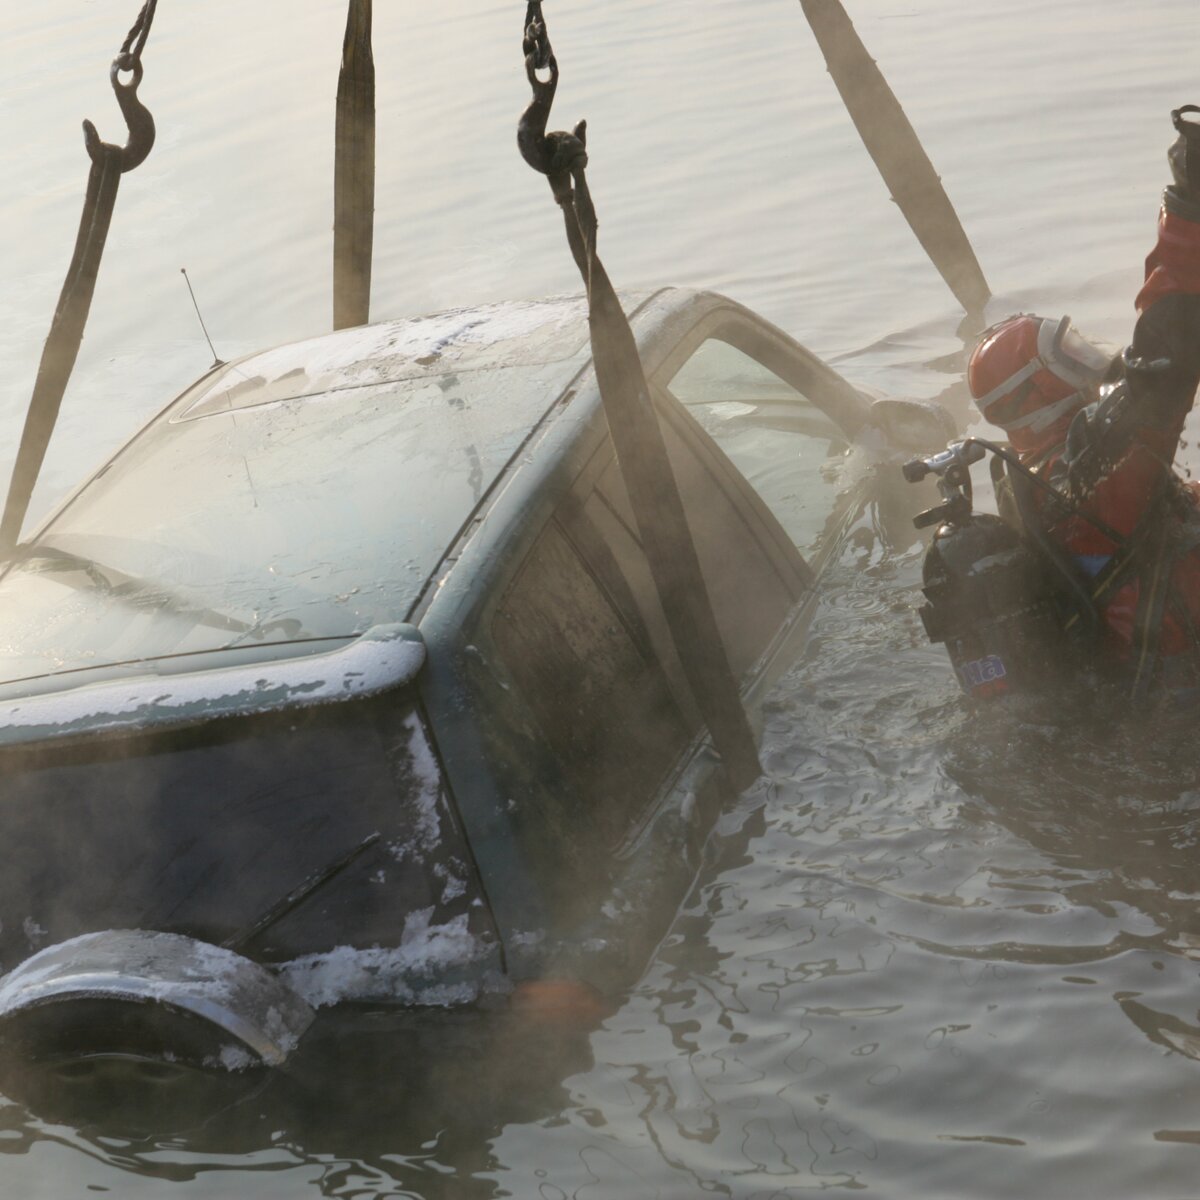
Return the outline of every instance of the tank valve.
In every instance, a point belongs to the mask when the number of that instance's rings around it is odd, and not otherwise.
[[[970,465],[986,457],[986,448],[970,439],[952,443],[945,450],[931,456],[914,458],[903,465],[902,470],[905,480],[916,484],[932,474],[938,476],[938,487],[943,499],[942,503],[918,514],[914,519],[914,526],[919,529],[935,524],[964,522],[970,515],[973,501],[970,474]]]

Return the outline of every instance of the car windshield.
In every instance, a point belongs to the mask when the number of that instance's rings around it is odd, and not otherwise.
[[[808,555],[820,547],[844,484],[842,469],[848,444],[846,434],[814,403],[758,361],[718,337],[704,341],[670,380],[669,387],[736,465],[801,551]]]
[[[242,396],[240,405],[215,410],[187,395],[119,455],[30,545],[22,546],[0,585],[0,679],[11,680],[58,671],[271,642],[350,637],[378,623],[404,620],[484,494],[577,368],[571,360],[367,383],[287,398]]]

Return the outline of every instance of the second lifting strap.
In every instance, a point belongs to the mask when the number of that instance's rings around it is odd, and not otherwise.
[[[693,697],[734,786],[741,791],[762,773],[755,743],[713,609],[638,352],[635,338],[596,250],[597,220],[587,181],[586,123],[580,122],[571,133],[546,131],[559,74],[538,0],[530,0],[523,30],[523,55],[533,97],[518,127],[518,145],[527,163],[548,178],[554,197],[562,210],[568,243],[587,290],[591,344],[597,382],[616,454],[659,599]]]
[[[124,147],[103,142],[91,121],[83,121],[85,144],[91,163],[84,205],[73,255],[44,347],[17,454],[3,515],[0,519],[0,554],[11,553],[20,533],[83,336],[122,174],[137,167],[149,154],[155,139],[155,121],[136,95],[143,76],[141,57],[153,19],[157,0],[147,0],[110,69],[110,81],[128,128],[128,138]]]

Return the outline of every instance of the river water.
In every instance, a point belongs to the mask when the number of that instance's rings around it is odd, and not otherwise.
[[[868,511],[830,573],[809,656],[771,706],[763,780],[721,824],[705,871],[643,977],[596,1031],[526,1029],[511,1017],[448,1012],[417,1017],[403,1037],[360,1028],[331,1049],[338,1071],[279,1096],[242,1098],[181,1133],[133,1135],[0,1103],[0,1195],[7,1197],[487,1197],[785,1197],[823,1189],[867,1189],[887,1198],[1192,1197],[1200,1164],[1200,888],[1196,876],[1200,797],[1188,738],[1135,727],[1107,737],[1056,724],[980,729],[964,721],[941,649],[926,646],[913,610],[921,547],[893,538]],[[614,281],[631,290],[668,282],[714,287],[758,309],[872,391],[940,399],[962,413],[960,312],[890,202],[844,112],[795,0],[720,5],[710,0],[552,0],[547,10],[563,74],[556,124],[586,116],[603,255]],[[339,0],[207,0],[202,6],[162,0],[140,93],[157,117],[160,139],[147,163],[124,179],[91,321],[34,508],[36,516],[210,362],[178,268],[186,266],[222,358],[329,328],[333,106],[344,6]],[[1114,345],[1124,341],[1165,175],[1169,108],[1200,99],[1200,10],[1193,0],[1066,0],[987,7],[944,0],[857,0],[849,10],[940,170],[1003,311],[1065,312]],[[376,4],[379,164],[373,316],[391,317],[492,300],[578,290],[555,207],[514,151],[514,121],[528,98],[518,50],[523,3],[443,0],[438,5]],[[89,115],[109,140],[124,140],[106,69],[137,7],[122,0],[49,0],[0,12],[7,61],[0,94],[5,169],[0,187],[0,417],[11,454],[74,236],[87,166],[77,122]]]

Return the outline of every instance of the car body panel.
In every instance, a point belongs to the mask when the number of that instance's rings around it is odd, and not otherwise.
[[[147,732],[345,701],[402,688],[414,680],[427,657],[423,640],[417,628],[402,623],[372,627],[366,633],[323,653],[262,663],[239,663],[222,668],[137,676],[46,693],[35,693],[14,701],[0,701],[0,747],[122,732]]]
[[[393,961],[376,963],[398,985],[403,958],[422,968],[434,965],[416,951],[451,943],[481,970],[499,967],[498,949],[467,846],[439,772],[421,710],[399,692],[337,704],[220,720],[178,729],[15,747],[0,754],[6,869],[0,876],[0,962],[6,970],[45,945],[102,929],[156,929],[238,947],[263,962],[293,962],[355,946],[394,951]],[[365,999],[373,994],[374,980],[365,976],[351,981]],[[432,984],[440,987],[453,964],[442,957]]]

